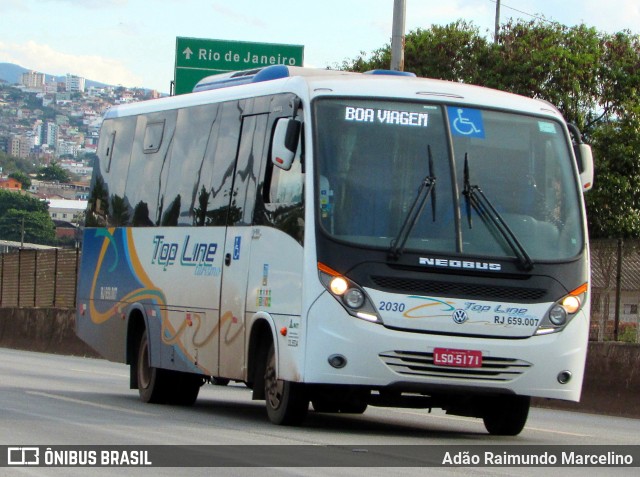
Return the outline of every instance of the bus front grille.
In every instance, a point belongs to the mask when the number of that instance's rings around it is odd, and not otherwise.
[[[435,365],[433,359],[433,353],[402,351],[396,351],[381,352],[379,356],[386,365],[396,373],[406,376],[421,377],[427,378],[429,377],[467,380],[508,382],[525,373],[533,364],[517,359],[483,356],[481,367],[473,368],[467,368]]]
[[[383,276],[374,276],[370,277],[375,285],[384,291],[399,292],[437,296],[458,297],[494,300],[504,300],[518,302],[527,301],[536,302],[542,299],[547,293],[544,289],[523,287],[485,285],[472,282],[453,282]]]

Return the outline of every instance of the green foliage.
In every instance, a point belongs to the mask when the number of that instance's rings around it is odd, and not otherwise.
[[[30,177],[24,173],[19,171],[18,171],[10,174],[9,173],[9,177],[14,179],[18,181],[22,184],[22,189],[25,190],[30,188],[32,182]]]
[[[471,24],[463,21],[444,26],[435,25],[429,30],[418,30],[407,39],[405,51],[405,64],[416,66],[410,70],[420,76],[471,83],[478,83],[481,66],[485,59],[488,46],[486,39],[480,35],[478,29]]]
[[[48,213],[48,207],[47,203],[43,201],[30,196],[0,189],[0,217],[4,216],[10,209],[23,210],[29,212],[43,212]]]
[[[29,212],[22,210],[10,209],[4,216],[0,217],[0,235],[4,240],[17,241],[22,241],[22,228],[24,223],[24,242],[51,245],[55,244],[56,240],[55,233],[55,227],[52,220],[47,212]]]
[[[612,121],[601,125],[594,131],[592,139],[596,165],[595,187],[586,196],[590,233],[595,238],[619,237],[628,238],[637,238],[640,234],[640,116],[640,107],[636,107],[637,113],[633,113],[634,108],[630,108],[625,116],[616,121]]]
[[[570,28],[559,24],[540,21],[534,21],[527,23],[509,23],[503,26],[498,37],[498,44],[492,46],[487,70],[482,75],[487,79],[480,84],[551,102],[562,111],[566,119],[584,130],[590,115],[596,108],[598,103],[598,70],[603,53],[600,36],[595,29],[581,25]]]
[[[637,323],[620,323],[618,333],[618,341],[622,342],[631,343],[637,343]]]
[[[444,26],[433,25],[430,30],[417,29],[405,36],[405,70],[413,72],[418,76],[455,81],[465,81],[476,84],[479,71],[479,62],[484,59],[488,46],[487,41],[479,33],[478,29],[473,24],[461,21]],[[370,59],[366,60],[366,53],[362,52],[355,60],[345,60],[342,65],[342,69],[350,71],[363,72],[375,69],[389,69],[391,57],[391,46],[387,45],[373,53]]]
[[[51,165],[42,167],[38,170],[38,176],[37,176],[39,180],[55,182],[67,183],[71,182],[71,178],[69,172],[61,167],[55,163],[51,163]]]
[[[0,152],[0,166],[5,174],[10,174],[14,172],[21,172],[27,174],[31,173],[35,171],[32,165],[29,161],[11,156],[1,151]]]
[[[598,69],[599,73],[600,106],[604,108],[602,116],[626,116],[629,106],[637,107],[640,102],[639,90],[640,86],[640,37],[627,32],[621,32],[611,35],[604,35],[602,41],[603,55]]]
[[[24,195],[13,192],[0,190],[0,239],[20,242],[23,238],[22,234],[24,225],[24,241],[29,243],[48,244],[55,244],[55,228],[53,222],[48,213],[48,205],[43,201]]]

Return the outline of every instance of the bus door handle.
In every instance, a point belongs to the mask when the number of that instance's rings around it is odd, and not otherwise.
[[[226,266],[230,266],[232,257],[231,253],[227,253],[225,256],[225,264]]]

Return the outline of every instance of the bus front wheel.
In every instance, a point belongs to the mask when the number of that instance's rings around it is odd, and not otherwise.
[[[488,432],[493,435],[512,436],[518,435],[523,429],[527,421],[530,405],[530,397],[526,396],[503,396],[499,398],[492,399],[485,409],[483,416],[484,425]]]
[[[309,403],[309,399],[305,394],[304,384],[287,381],[277,379],[277,374],[275,348],[272,343],[266,361],[264,382],[267,413],[269,418],[272,423],[280,425],[300,425],[307,415]]]

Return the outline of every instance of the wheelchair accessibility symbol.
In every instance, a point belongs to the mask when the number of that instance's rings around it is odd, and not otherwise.
[[[449,106],[448,109],[449,120],[453,136],[454,135],[478,138],[485,138],[482,114],[479,110]]]

